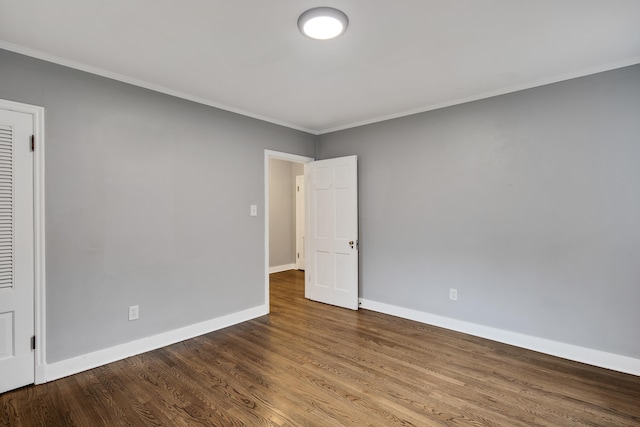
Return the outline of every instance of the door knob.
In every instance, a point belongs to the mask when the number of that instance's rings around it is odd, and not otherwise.
[[[355,243],[352,239],[352,241],[349,241],[349,244],[353,250],[354,244]]]

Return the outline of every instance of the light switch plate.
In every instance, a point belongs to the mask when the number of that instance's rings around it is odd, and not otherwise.
[[[257,205],[250,205],[250,215],[253,216],[257,216]]]

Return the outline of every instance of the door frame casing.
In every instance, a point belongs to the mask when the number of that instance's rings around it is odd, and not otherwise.
[[[304,247],[304,240],[300,243],[300,234],[302,234],[302,240],[306,232],[306,220],[305,216],[300,219],[299,215],[301,211],[305,215],[305,204],[306,200],[305,185],[305,175],[295,176],[296,194],[295,200],[296,210],[295,220],[296,236],[296,268],[299,270],[305,270],[305,259],[304,257],[306,253]],[[300,230],[299,226],[300,220],[302,223],[302,230]],[[300,185],[302,188],[302,195],[300,195]],[[300,257],[300,253],[302,253],[302,263]],[[300,210],[300,201],[303,207]]]
[[[264,225],[265,229],[264,247],[265,253],[265,264],[264,268],[265,280],[265,304],[269,313],[270,311],[269,282],[269,159],[283,160],[298,163],[308,163],[314,161],[314,158],[265,149],[264,154],[264,215],[265,221]]]
[[[44,178],[45,164],[45,126],[44,119],[45,111],[43,107],[0,99],[0,109],[31,115],[35,140],[35,148],[33,156],[33,175],[34,243],[34,327],[36,339],[34,375],[35,384],[46,383],[46,314],[45,227],[45,182]]]

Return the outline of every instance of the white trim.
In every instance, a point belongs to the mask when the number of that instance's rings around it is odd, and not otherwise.
[[[37,106],[0,99],[0,109],[8,110],[28,114],[32,116],[35,141],[35,149],[33,162],[34,174],[34,293],[34,324],[36,340],[34,375],[35,383],[39,384],[45,381],[46,355],[46,279],[45,268],[46,264],[45,241],[45,182],[44,178],[45,166],[45,145],[44,108]]]
[[[271,274],[290,270],[294,270],[297,269],[297,264],[293,263],[294,264],[289,264],[269,267],[269,274]]]
[[[282,160],[299,163],[307,163],[315,160],[314,158],[298,155],[281,152],[265,149],[265,158],[269,159],[273,159]],[[268,160],[267,163],[268,166]]]
[[[91,369],[146,352],[150,351],[205,334],[240,323],[268,314],[268,306],[263,305],[206,321],[130,342],[57,362],[48,365],[46,370],[47,376],[47,381],[51,381]]]
[[[447,329],[543,353],[579,362],[609,369],[634,375],[640,376],[640,359],[638,359],[542,338],[527,335],[450,318],[429,313],[364,299],[360,299],[360,308],[366,309]]]
[[[278,125],[312,134],[317,135],[317,131],[309,129],[262,115],[252,113],[248,111],[186,93],[117,73],[109,71],[82,63],[70,60],[36,50],[28,48],[4,41],[0,41],[0,48],[17,53],[42,60],[107,78],[183,99],[260,120]]]
[[[520,84],[512,86],[465,97],[421,107],[414,109],[351,123],[327,129],[316,131],[316,134],[320,135],[389,120],[417,114],[452,106],[511,93],[581,77],[633,65],[640,63],[640,56],[637,56],[618,61],[572,72],[562,74],[539,80]]]
[[[265,221],[264,225],[265,231],[264,241],[265,263],[264,267],[265,285],[265,303],[268,308],[270,304],[269,291],[269,276],[270,272],[269,261],[269,159],[275,159],[301,163],[307,163],[315,160],[313,158],[276,151],[265,149],[264,154],[264,212]]]

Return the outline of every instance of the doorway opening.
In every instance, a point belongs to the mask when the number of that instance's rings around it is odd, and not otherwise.
[[[270,296],[269,275],[276,272],[297,269],[300,265],[298,261],[298,256],[305,256],[300,251],[301,242],[296,240],[296,195],[298,188],[295,177],[304,176],[304,164],[313,161],[313,158],[269,150],[265,150],[264,179],[265,187],[265,302],[268,307],[270,303]]]

